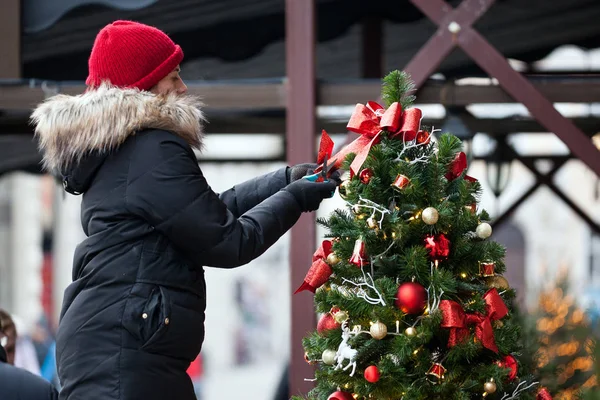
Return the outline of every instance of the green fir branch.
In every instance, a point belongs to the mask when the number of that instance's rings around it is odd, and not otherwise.
[[[415,86],[408,72],[395,70],[391,72],[385,77],[383,78],[382,93],[382,99],[388,108],[393,102],[399,102],[404,110],[410,107],[416,98],[414,95],[408,93],[415,91]]]

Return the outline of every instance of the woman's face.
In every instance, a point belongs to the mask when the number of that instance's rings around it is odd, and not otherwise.
[[[179,95],[185,94],[187,91],[187,87],[179,75],[180,71],[180,67],[178,65],[175,69],[149,90],[155,94],[163,95],[171,93],[175,93]]]

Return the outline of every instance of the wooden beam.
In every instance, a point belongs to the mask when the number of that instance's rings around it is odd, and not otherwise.
[[[188,94],[200,96],[205,104],[214,110],[229,110],[286,109],[285,85],[281,80],[269,82],[188,82]],[[496,84],[458,84],[429,81],[417,92],[418,104],[440,104],[448,106],[464,106],[472,104],[505,103],[519,103]],[[597,102],[600,91],[600,75],[595,74],[576,79],[565,77],[558,79],[530,79],[532,85],[551,102],[590,103]],[[323,82],[317,85],[317,97],[320,105],[352,105],[379,98],[381,90],[380,80],[357,80],[351,83]],[[44,100],[46,95],[39,82],[34,85],[25,82],[17,84],[0,81],[0,110],[29,110]],[[85,92],[85,85],[80,84],[61,83],[57,88],[61,93],[73,95]]]
[[[4,0],[1,5],[0,20],[0,79],[21,79],[21,0]]]
[[[205,113],[209,122],[204,130],[209,134],[285,134],[286,128],[285,116],[262,116],[242,115],[234,113],[226,116],[212,113],[213,109],[206,109]],[[491,136],[502,136],[514,133],[547,133],[545,128],[534,120],[510,119],[485,119],[469,118],[464,120],[466,125],[472,132],[484,133]],[[19,134],[28,135],[33,134],[33,128],[28,122],[28,115],[15,118],[0,117],[0,134]],[[334,120],[328,119],[316,119],[317,136],[321,128],[330,133],[346,133],[347,119]],[[600,132],[600,119],[591,117],[584,118],[572,118],[571,121],[589,137]],[[425,118],[422,123],[437,127],[444,125],[444,119],[429,119]]]
[[[530,112],[547,130],[555,133],[570,149],[578,157],[600,177],[600,153],[577,127],[555,109],[551,101],[540,92],[522,75],[511,67],[505,57],[470,25],[485,12],[496,0],[465,0],[454,10],[443,0],[411,0],[428,18],[439,26],[438,31],[413,59],[407,67],[417,74],[416,82],[420,84],[425,78],[423,74],[437,67],[446,56],[455,43],[491,77],[496,79],[508,94],[526,106]],[[429,55],[428,60],[421,56],[425,51]],[[452,35],[451,40],[446,31],[450,31]],[[436,50],[442,55],[434,55]],[[429,61],[433,66],[425,65]]]
[[[495,77],[509,94],[527,107],[533,117],[537,120],[548,130],[556,134],[569,148],[571,152],[575,155],[600,177],[600,153],[591,143],[588,137],[570,121],[556,110],[553,104],[526,79],[509,65],[508,61],[475,30],[467,29],[459,37],[459,42],[463,50],[484,70],[491,76]]]
[[[315,131],[316,107],[315,56],[316,30],[315,15],[316,11],[315,0],[286,0],[286,39],[287,111],[286,150],[289,165],[315,161]],[[292,229],[290,243],[291,310],[291,353],[289,375],[290,395],[306,395],[314,385],[304,379],[313,377],[315,372],[314,367],[305,362],[302,341],[305,336],[316,327],[316,317],[312,299],[306,292],[295,295],[291,294],[293,289],[302,283],[316,246],[316,232],[315,213],[303,215]]]

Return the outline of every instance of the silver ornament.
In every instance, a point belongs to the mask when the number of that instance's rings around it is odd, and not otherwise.
[[[492,234],[492,226],[487,223],[482,223],[477,226],[476,231],[477,236],[482,239],[486,239],[490,237]]]
[[[335,362],[336,351],[328,349],[322,353],[322,357],[323,363],[329,365],[333,365]]]
[[[428,225],[432,225],[436,224],[439,218],[439,215],[438,210],[433,207],[426,207],[422,212],[422,219],[424,223]]]

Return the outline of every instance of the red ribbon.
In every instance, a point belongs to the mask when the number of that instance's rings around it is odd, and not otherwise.
[[[467,168],[467,160],[465,152],[459,152],[456,156],[454,160],[449,164],[448,170],[445,176],[448,181],[451,181],[459,177]],[[464,179],[470,182],[475,182],[478,180],[470,176],[465,175]]]
[[[498,349],[495,342],[492,324],[493,321],[500,319],[508,314],[508,309],[502,300],[496,289],[492,288],[483,296],[486,303],[486,316],[479,313],[467,314],[459,303],[449,300],[442,300],[439,307],[442,310],[443,318],[441,326],[450,329],[450,336],[448,342],[448,347],[452,347],[464,341],[469,335],[468,325],[475,325],[475,336],[481,342],[483,346],[497,353]]]
[[[538,392],[536,398],[536,400],[552,400],[552,397],[547,388],[541,388]]]
[[[313,255],[312,261],[314,261],[306,275],[302,284],[294,293],[295,294],[305,290],[308,290],[315,293],[316,289],[327,281],[332,274],[332,268],[325,261],[327,257],[332,251],[332,242],[328,240],[324,240],[321,245]]]
[[[347,125],[348,130],[362,135],[332,157],[331,172],[338,170],[348,154],[353,153],[357,154],[350,167],[352,174],[357,174],[367,157],[372,146],[380,141],[380,133],[384,130],[390,132],[392,138],[400,138],[406,141],[414,140],[419,130],[422,113],[420,109],[414,108],[407,109],[403,112],[400,103],[394,102],[387,110],[376,102],[370,101],[365,105],[358,103]],[[323,134],[320,149],[326,150],[328,146],[324,141]]]

